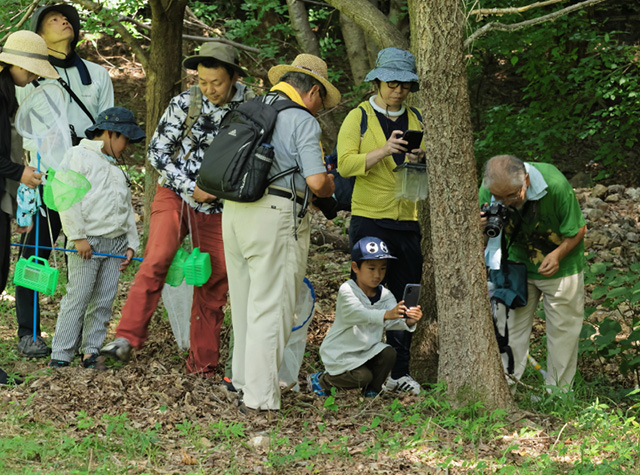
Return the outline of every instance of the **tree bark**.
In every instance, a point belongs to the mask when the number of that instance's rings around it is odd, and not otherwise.
[[[340,12],[340,18],[341,30],[346,49],[354,85],[358,85],[362,83],[367,73],[371,67],[368,56],[365,36],[361,28],[347,16]]]
[[[384,48],[393,46],[401,48],[408,48],[408,41],[388,18],[378,9],[367,0],[327,0],[328,3],[346,15],[362,28],[366,35],[372,38],[380,48]]]
[[[149,0],[152,14],[151,45],[149,53],[149,66],[145,71],[147,79],[146,88],[146,143],[147,147],[158,123],[171,98],[181,91],[182,31],[182,26],[187,0]],[[158,174],[149,162],[145,160],[145,204],[144,208],[145,222],[143,240],[145,244],[147,239],[151,203],[155,194]]]
[[[318,41],[313,31],[311,30],[308,19],[308,12],[304,3],[299,0],[287,0],[287,4],[291,23],[293,29],[299,46],[302,52],[312,54],[319,57],[320,55],[320,50]]]
[[[423,241],[427,272],[433,272],[434,295],[427,289],[422,301],[425,305],[435,305],[439,332],[439,350],[438,379],[447,385],[447,392],[454,407],[480,401],[488,411],[498,408],[513,409],[513,401],[504,376],[492,324],[483,256],[483,245],[477,198],[477,181],[463,45],[465,22],[464,2],[445,0],[409,0],[411,31],[422,33],[412,35],[412,50],[416,56],[421,87],[418,97],[423,112],[426,140],[427,169],[429,176],[430,196],[427,213],[421,216],[424,232],[429,234]],[[421,348],[422,342],[418,336],[415,348]],[[430,282],[428,274],[424,281]]]

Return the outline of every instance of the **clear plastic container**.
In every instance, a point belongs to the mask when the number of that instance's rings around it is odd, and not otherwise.
[[[421,163],[405,162],[395,168],[394,171],[396,178],[396,184],[395,191],[396,199],[403,200],[417,201],[426,199],[428,195],[428,176],[426,170],[426,163]]]

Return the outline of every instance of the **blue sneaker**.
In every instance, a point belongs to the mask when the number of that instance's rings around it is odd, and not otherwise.
[[[370,389],[363,391],[363,396],[366,398],[375,398],[377,397],[379,393],[374,390]]]
[[[322,371],[307,375],[307,383],[309,392],[313,392],[316,396],[328,396],[327,391],[323,390],[320,384],[319,379],[323,373]]]

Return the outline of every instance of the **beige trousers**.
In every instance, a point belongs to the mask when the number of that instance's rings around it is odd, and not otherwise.
[[[584,317],[584,273],[555,279],[541,280],[528,279],[528,304],[524,307],[509,311],[509,344],[512,348],[514,359],[514,376],[520,380],[527,363],[529,346],[534,316],[541,296],[546,320],[547,346],[547,369],[546,384],[560,387],[567,391],[571,388],[577,365],[578,343]],[[506,355],[502,354],[502,359],[506,371]]]
[[[266,195],[259,200],[251,203],[225,202],[222,220],[223,235],[234,336],[234,343],[232,369],[234,386],[243,392],[244,403],[250,408],[276,410],[280,408],[280,390],[278,374],[284,355],[284,350],[295,322],[295,310],[296,300],[305,275],[309,247],[310,231],[309,216],[298,220],[297,241],[294,237],[294,221],[292,201],[276,196]],[[296,215],[301,207],[296,204]]]

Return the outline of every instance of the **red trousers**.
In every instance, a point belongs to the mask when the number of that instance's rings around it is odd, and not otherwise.
[[[219,362],[220,332],[224,317],[223,307],[227,301],[228,284],[225,264],[220,213],[208,214],[196,212],[173,191],[159,186],[151,207],[149,237],[143,261],[137,273],[122,312],[122,317],[116,329],[116,337],[124,337],[136,348],[140,348],[147,339],[150,320],[158,304],[168,269],[179,246],[191,229],[192,245],[210,254],[212,271],[211,277],[203,286],[194,288],[190,333],[190,348],[186,366],[187,373],[212,373]]]

